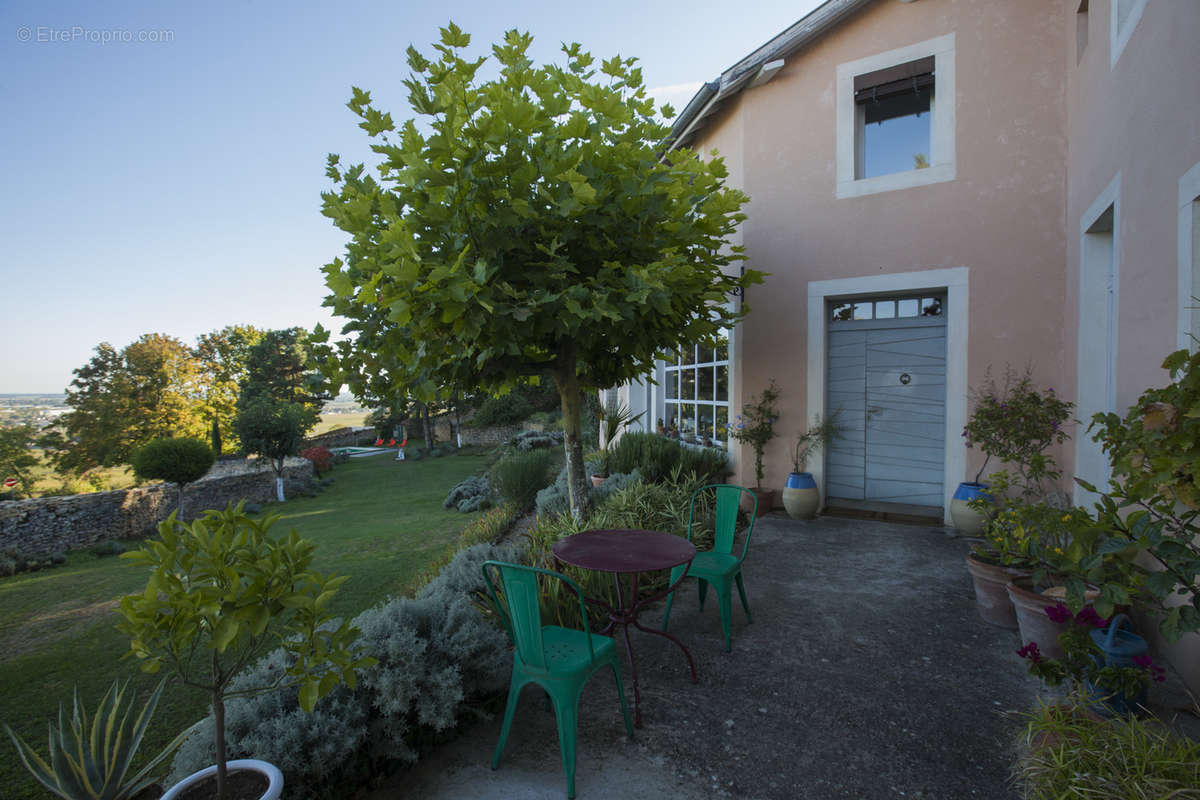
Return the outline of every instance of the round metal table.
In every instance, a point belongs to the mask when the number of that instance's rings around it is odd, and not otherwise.
[[[686,567],[678,579],[664,590],[647,597],[639,598],[639,577],[642,572],[665,570],[682,565],[690,565],[696,554],[696,548],[686,539],[661,531],[620,529],[616,530],[589,530],[560,539],[552,548],[553,556],[560,562],[590,570],[613,573],[617,595],[617,608],[598,599],[587,598],[588,602],[603,607],[609,614],[609,623],[598,633],[607,634],[618,625],[622,626],[626,652],[633,679],[636,727],[642,727],[639,684],[629,626],[671,640],[682,650],[687,659],[693,684],[698,680],[693,660],[689,652],[679,639],[659,629],[644,627],[638,620],[638,614],[642,607],[663,597],[675,589],[688,573]],[[630,600],[626,603],[620,577],[625,574],[631,575]]]

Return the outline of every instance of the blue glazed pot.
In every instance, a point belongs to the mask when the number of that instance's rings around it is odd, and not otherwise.
[[[994,499],[988,492],[988,484],[973,482],[960,482],[951,500],[950,509],[951,518],[956,528],[967,535],[976,536],[982,532],[985,516],[968,505],[969,501],[979,497],[990,503]]]
[[[810,472],[794,472],[789,474],[785,487],[782,494],[783,503],[790,517],[797,519],[813,519],[820,505],[819,491]]]

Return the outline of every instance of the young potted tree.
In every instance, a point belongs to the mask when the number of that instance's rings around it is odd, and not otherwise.
[[[272,765],[250,759],[227,762],[224,718],[225,700],[288,686],[299,687],[299,705],[307,712],[342,680],[353,687],[357,669],[372,662],[357,656],[352,646],[359,632],[347,622],[335,625],[326,609],[345,577],[324,576],[310,569],[315,545],[292,532],[286,537],[272,538],[268,531],[278,518],[270,515],[258,521],[246,515],[241,504],[221,511],[210,510],[189,525],[177,522],[174,514],[158,526],[159,538],[122,556],[151,570],[145,591],[121,598],[119,629],[130,637],[132,654],[143,660],[142,670],[154,672],[167,665],[183,683],[209,692],[215,724],[216,765],[186,778],[166,793],[163,800],[173,800],[188,791],[188,797],[221,800],[276,800],[282,792],[282,774]],[[277,646],[290,653],[291,666],[268,685],[231,693],[229,684],[240,671]],[[237,786],[230,785],[235,772]]]
[[[780,393],[774,379],[772,379],[756,400],[752,394],[750,400],[743,408],[743,413],[738,415],[729,427],[729,435],[735,440],[743,444],[748,444],[753,448],[755,457],[755,475],[756,485],[750,489],[758,499],[758,515],[764,514],[774,506],[775,490],[763,488],[764,476],[763,455],[766,444],[775,437],[774,425],[779,415],[777,405]]]
[[[830,443],[838,434],[840,429],[833,417],[822,420],[820,416],[815,414],[813,424],[798,433],[793,452],[793,471],[789,474],[782,496],[783,504],[790,517],[797,519],[813,519],[820,506],[819,491],[811,474],[806,469],[808,459]]]
[[[983,541],[966,558],[981,616],[989,623],[1008,628],[1018,628],[1018,620],[1007,585],[1015,578],[1029,575],[1037,565],[1037,553],[1030,550],[1030,545],[1055,536],[1059,525],[1054,521],[1064,513],[1054,511],[1045,500],[1046,484],[1061,477],[1049,448],[1070,438],[1064,428],[1074,404],[1057,396],[1052,388],[1042,391],[1034,383],[1029,369],[1019,374],[1008,368],[1002,385],[995,382],[989,371],[982,387],[971,394],[975,409],[963,433],[968,447],[979,447],[986,455],[974,481],[960,483],[951,502],[951,516],[957,528],[970,536],[983,536]],[[990,485],[980,480],[993,455],[1013,471],[989,474]]]

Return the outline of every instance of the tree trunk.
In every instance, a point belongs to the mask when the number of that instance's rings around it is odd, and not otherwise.
[[[582,406],[582,395],[578,378],[574,371],[573,359],[568,359],[572,362],[556,376],[556,383],[559,389],[563,415],[564,440],[570,508],[572,516],[576,521],[582,521],[587,511],[589,481],[586,472],[584,460],[581,426]]]
[[[435,440],[429,407],[428,405],[423,405],[421,414],[423,431],[425,442],[426,451],[431,452],[435,445]]]
[[[211,448],[216,456],[220,456],[222,452],[222,442],[220,433],[218,420],[214,418],[212,422],[211,433]]]
[[[213,711],[216,745],[217,785],[217,800],[227,800],[227,772],[225,734],[225,712],[222,695],[218,692],[214,692],[213,701]]]

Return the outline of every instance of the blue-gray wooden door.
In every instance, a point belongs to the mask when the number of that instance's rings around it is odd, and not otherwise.
[[[946,328],[944,314],[934,317],[832,322],[828,334],[828,413],[836,413],[844,431],[830,446],[826,455],[826,495],[831,498],[942,507],[944,494]]]

